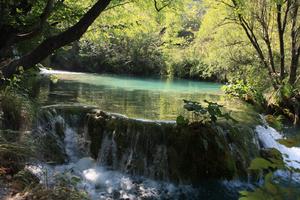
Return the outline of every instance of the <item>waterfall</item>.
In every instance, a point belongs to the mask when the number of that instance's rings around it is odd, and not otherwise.
[[[181,199],[182,196],[186,199],[197,199],[198,192],[190,186],[176,186],[171,183],[163,182],[159,182],[139,176],[133,176],[109,169],[106,166],[112,165],[112,167],[117,165],[116,152],[116,143],[114,140],[114,134],[110,135],[104,135],[99,152],[98,160],[93,159],[84,154],[82,148],[86,146],[84,139],[78,132],[82,128],[74,126],[80,124],[79,119],[74,116],[68,116],[55,109],[48,109],[41,112],[36,126],[35,135],[41,137],[47,135],[53,136],[60,147],[62,147],[62,153],[65,153],[67,158],[65,164],[52,165],[41,162],[26,166],[27,168],[39,177],[42,183],[49,187],[58,183],[61,176],[63,176],[63,179],[71,181],[75,176],[81,180],[76,184],[77,189],[86,191],[92,200],[107,199],[128,199],[132,200],[137,199],[166,199],[170,197],[173,199]],[[134,145],[137,142],[138,136],[133,142]],[[135,150],[133,145],[131,156]],[[130,158],[127,164],[130,165]],[[88,153],[88,148],[84,150]]]
[[[44,184],[52,186],[59,183],[61,177],[70,182],[75,179],[79,179],[75,187],[80,190],[86,191],[92,200],[105,199],[208,199],[228,199],[237,198],[237,189],[248,187],[248,185],[241,182],[215,180],[208,184],[209,178],[202,183],[200,177],[222,177],[224,172],[229,178],[237,167],[234,165],[242,166],[247,165],[247,160],[242,160],[249,157],[246,153],[247,146],[243,147],[241,151],[237,150],[245,143],[244,138],[235,137],[241,131],[233,129],[232,136],[229,131],[216,132],[220,127],[215,130],[208,127],[193,128],[188,130],[176,128],[174,123],[131,119],[122,116],[106,113],[99,114],[90,109],[76,107],[76,111],[69,108],[62,108],[48,107],[41,112],[36,127],[35,135],[39,137],[49,135],[54,138],[66,158],[63,163],[49,164],[42,162],[30,165],[27,168],[37,175]],[[255,147],[256,143],[251,132],[246,132],[243,136],[249,138],[249,155],[255,155]],[[197,185],[192,185],[192,181],[199,181]],[[235,141],[239,145],[234,145]],[[230,151],[234,147],[235,151]],[[246,154],[241,154],[242,150]]]
[[[286,165],[287,165],[294,168],[300,169],[300,147],[292,147],[290,148],[285,146],[281,144],[276,140],[284,138],[283,137],[280,133],[273,128],[267,125],[261,126],[263,125],[260,125],[256,127],[256,131],[263,147],[266,148],[274,148],[278,150],[282,153],[284,161],[285,161]]]
[[[118,162],[116,154],[117,152],[117,148],[116,143],[114,139],[114,133],[113,133],[111,138],[109,138],[109,135],[105,134],[103,139],[102,142],[98,157],[97,162],[99,165],[104,166],[112,166],[112,168],[115,168],[117,166],[117,162]]]

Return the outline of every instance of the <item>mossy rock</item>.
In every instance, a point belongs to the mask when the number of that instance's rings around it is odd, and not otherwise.
[[[114,169],[137,175],[141,175],[160,180],[169,180],[182,183],[197,183],[202,180],[211,179],[232,179],[236,177],[243,177],[247,178],[247,167],[249,166],[251,159],[259,154],[258,147],[258,142],[255,144],[255,135],[253,130],[241,127],[234,127],[229,124],[217,125],[198,123],[194,123],[190,125],[179,127],[174,123],[168,123],[153,121],[145,121],[128,118],[99,111],[88,114],[87,123],[87,131],[90,143],[90,151],[93,158],[97,159],[101,148],[103,148],[103,142],[109,142],[105,148],[110,148],[108,153],[104,159],[105,164]]]

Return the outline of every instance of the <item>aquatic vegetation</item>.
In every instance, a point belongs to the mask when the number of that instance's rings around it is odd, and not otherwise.
[[[237,121],[229,115],[231,114],[229,113],[223,113],[221,109],[224,106],[217,104],[219,103],[212,102],[205,100],[203,101],[208,104],[206,107],[203,106],[198,102],[187,100],[184,99],[183,102],[184,102],[184,106],[183,106],[187,111],[192,112],[194,117],[196,117],[197,120],[204,121],[210,120],[210,122],[214,123],[216,122],[218,118],[223,118],[227,120]],[[180,123],[185,123],[189,121],[186,121],[182,120],[181,116],[178,117],[180,118],[177,118]]]

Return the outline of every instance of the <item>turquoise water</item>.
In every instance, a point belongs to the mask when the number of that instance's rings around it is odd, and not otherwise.
[[[160,79],[140,78],[128,76],[106,75],[93,74],[83,73],[70,72],[54,70],[45,70],[41,73],[46,74],[54,75],[61,81],[71,81],[80,83],[84,83],[95,86],[104,86],[108,89],[115,89],[122,88],[123,90],[132,91],[136,90],[151,91],[166,92],[185,93],[189,94],[192,93],[207,93],[216,94],[221,92],[221,84],[216,83],[204,82],[185,80],[164,80]]]
[[[46,105],[67,103],[65,104],[80,104],[97,106],[106,111],[123,114],[130,117],[161,120],[174,120],[180,114],[185,114],[183,107],[183,99],[198,101],[202,102],[206,100],[217,102],[234,111],[244,109],[240,103],[229,101],[224,95],[221,89],[222,85],[215,83],[190,81],[188,80],[164,80],[158,79],[138,78],[126,76],[104,75],[100,75],[84,73],[76,73],[60,71],[53,71],[43,70],[42,74],[53,76],[59,80],[55,83],[47,82],[43,84],[39,96],[41,101]]]

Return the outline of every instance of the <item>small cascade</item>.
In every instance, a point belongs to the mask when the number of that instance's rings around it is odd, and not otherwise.
[[[112,166],[112,168],[116,167],[118,162],[116,154],[117,152],[117,148],[116,143],[114,139],[114,133],[113,133],[111,138],[109,138],[109,136],[105,134],[104,138],[102,140],[101,149],[100,149],[97,161],[98,164],[102,166]]]
[[[256,143],[251,132],[243,134],[243,138],[237,138],[237,134],[242,131],[233,129],[233,131],[215,132],[222,128],[214,129],[203,126],[189,129],[176,127],[174,123],[166,122],[136,120],[117,115],[76,107],[76,113],[71,109],[50,107],[42,111],[39,117],[35,135],[44,136],[51,136],[52,140],[48,149],[51,153],[56,152],[53,148],[55,142],[59,148],[58,153],[64,154],[64,160],[53,165],[41,162],[27,167],[33,172],[40,177],[41,182],[50,185],[58,184],[62,175],[64,180],[78,180],[76,188],[86,191],[91,199],[182,199],[232,199],[237,197],[237,191],[232,188],[248,188],[247,184],[231,181],[223,183],[222,178],[231,178],[244,172],[240,170],[250,162],[245,159],[256,155],[257,149],[253,148]],[[248,154],[248,146],[242,146],[247,136],[250,147]],[[209,186],[207,179],[215,180]],[[227,196],[223,197],[225,192]]]
[[[270,126],[263,120],[264,124],[264,126],[260,125],[256,127],[256,131],[260,141],[262,147],[265,148],[274,148],[278,150],[282,155],[282,157],[286,165],[287,166],[292,169],[296,169],[299,170],[300,168],[300,147],[288,147],[279,143],[278,140],[280,139],[284,139],[283,135]],[[281,184],[284,185],[288,185],[291,187],[299,188],[300,180],[300,173],[296,172],[291,172],[287,170],[277,170],[274,174],[274,178],[276,178],[276,182]]]
[[[74,162],[78,160],[80,156],[86,155],[85,151],[86,151],[83,128],[79,126],[75,126],[75,124],[80,124],[78,116],[71,114],[66,117],[66,113],[61,112],[61,110],[53,108],[47,108],[42,110],[39,114],[35,129],[33,129],[33,134],[37,143],[41,150],[41,154],[45,154],[43,156],[51,162],[57,162],[56,157],[61,158],[59,162],[61,163],[67,160]]]
[[[262,126],[260,125],[256,127],[256,131],[263,147],[266,148],[274,148],[278,150],[282,153],[285,163],[289,166],[295,168],[300,169],[300,147],[292,147],[290,148],[283,145],[278,142],[277,140],[284,138],[283,137],[280,133],[273,128],[267,125]]]
[[[98,110],[95,110],[87,115],[86,124],[86,138],[89,144],[88,148],[91,156],[98,161],[99,165],[128,174],[147,177],[152,179],[164,181],[172,181],[177,183],[194,184],[206,178],[213,179],[231,179],[234,177],[239,177],[247,179],[247,168],[252,158],[256,157],[259,151],[258,146],[258,141],[253,130],[233,127],[229,129],[220,126],[214,127],[199,124],[192,127],[177,127],[174,122],[154,121],[148,121],[128,118],[123,116],[103,112]]]

